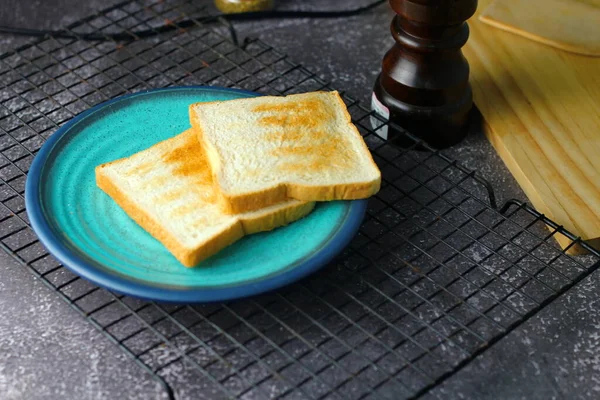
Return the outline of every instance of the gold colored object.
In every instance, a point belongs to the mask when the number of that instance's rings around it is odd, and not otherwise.
[[[482,23],[477,16],[469,21],[471,32],[469,40],[463,50],[471,68],[471,80],[475,103],[485,119],[486,134],[536,209],[593,245],[600,248],[600,147],[600,58],[584,56],[563,51]],[[556,238],[564,248],[571,242],[565,237],[557,233]],[[479,0],[481,13],[492,0]],[[570,247],[569,253],[578,252],[578,248]]]
[[[252,12],[268,10],[274,7],[274,0],[215,0],[215,5],[221,12],[226,13],[235,13]]]

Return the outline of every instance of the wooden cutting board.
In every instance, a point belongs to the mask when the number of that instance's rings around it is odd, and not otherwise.
[[[479,20],[479,16],[493,0],[480,0],[477,13],[469,22],[471,34],[464,53],[470,64],[475,103],[484,117],[486,134],[535,207],[540,211],[596,247],[600,247],[600,58],[580,55],[564,51],[488,25]],[[556,235],[560,243],[564,248],[571,242],[565,237]]]

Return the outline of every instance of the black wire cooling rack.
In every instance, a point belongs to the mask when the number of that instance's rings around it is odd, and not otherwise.
[[[229,39],[227,23],[207,26],[208,11],[196,2],[176,0],[136,0],[125,2],[77,23],[64,30],[74,38],[45,37],[0,57],[0,245],[154,376],[172,398],[309,399],[384,399],[419,398],[595,269],[600,254],[525,204],[513,201],[497,212],[493,192],[484,180],[438,152],[401,149],[381,139],[371,128],[373,113],[345,95],[350,113],[371,149],[384,177],[381,192],[370,201],[367,216],[356,239],[331,265],[311,277],[273,293],[225,304],[172,306],[128,298],[100,289],[70,273],[48,254],[29,227],[23,199],[25,178],[32,159],[44,142],[61,124],[93,105],[128,92],[174,85],[213,85],[243,88],[268,94],[284,94],[331,88],[329,84],[260,40],[247,40],[241,48]],[[561,251],[553,238],[562,235],[590,251],[589,255],[574,258]],[[106,41],[85,41],[79,37],[90,33],[106,36]],[[108,34],[129,33],[131,40],[114,42]],[[139,31],[160,30],[161,35],[137,37]],[[164,23],[172,24],[175,29],[165,33]],[[177,24],[186,19],[186,28]]]

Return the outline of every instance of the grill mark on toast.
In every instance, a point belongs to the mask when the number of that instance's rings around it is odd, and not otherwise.
[[[317,128],[322,124],[321,120],[326,117],[326,113],[319,111],[315,113],[303,112],[299,112],[295,114],[279,114],[262,117],[258,120],[258,124],[267,127],[271,127],[291,129],[296,128],[313,129]],[[286,131],[286,135],[282,138],[289,138]],[[302,133],[301,131],[296,133]]]
[[[311,99],[304,101],[286,104],[262,104],[253,108],[253,112],[270,114],[258,118],[258,124],[270,129],[263,134],[265,139],[279,143],[278,147],[271,150],[270,154],[276,157],[281,157],[284,161],[279,167],[286,171],[295,171],[302,170],[306,172],[318,171],[327,167],[346,168],[350,167],[350,153],[347,141],[342,135],[335,137],[327,130],[322,121],[328,121],[335,119],[332,108],[320,99]],[[331,158],[335,154],[335,159]]]
[[[307,112],[315,112],[319,110],[323,106],[323,102],[319,99],[312,99],[304,101],[292,102],[285,104],[261,104],[253,108],[253,111],[258,113],[267,112],[279,112],[283,113],[298,112],[306,111]]]
[[[185,139],[182,144],[173,149],[161,158],[167,164],[172,165],[171,175],[172,179],[185,179],[187,190],[194,190],[202,202],[210,203],[216,201],[216,194],[213,187],[212,175],[208,163],[207,157],[202,148],[194,132],[190,130],[190,134],[185,133]]]
[[[292,140],[296,141],[304,139],[310,140],[322,136],[322,132],[318,128],[322,125],[322,121],[328,121],[328,111],[326,106],[320,100],[314,99],[297,103],[277,105],[269,104],[263,104],[256,107],[252,110],[253,112],[270,114],[258,118],[258,124],[266,128],[275,128],[275,131],[271,131],[265,135],[265,138],[272,140]]]
[[[185,134],[185,137],[181,144],[162,156],[162,160],[165,164],[173,166],[168,179],[177,179],[185,181],[184,187],[176,192],[170,192],[157,195],[157,200],[164,204],[182,197],[187,192],[192,190],[197,198],[195,202],[176,208],[173,212],[173,216],[183,216],[196,209],[202,207],[203,203],[213,203],[216,199],[216,194],[213,185],[212,177],[206,156],[196,136],[192,130]]]
[[[171,174],[175,177],[193,177],[196,182],[208,185],[212,184],[212,178],[205,155],[196,137],[192,134],[185,137],[185,142],[180,146],[174,149],[162,157],[163,161],[174,166]]]
[[[285,160],[280,166],[283,170],[294,171],[302,169],[308,172],[314,172],[325,168],[329,169],[333,167],[342,169],[351,167],[351,147],[344,138],[339,137],[326,136],[322,133],[319,139],[315,138],[313,143],[302,141],[295,144],[283,145],[270,151],[270,154],[276,157],[281,157]]]

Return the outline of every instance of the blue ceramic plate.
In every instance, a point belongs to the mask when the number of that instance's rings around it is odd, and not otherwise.
[[[247,237],[194,268],[185,268],[156,240],[135,223],[106,194],[96,187],[94,169],[96,165],[134,154],[189,128],[188,105],[194,102],[224,100],[254,96],[258,94],[239,90],[203,87],[184,87],[153,90],[120,97],[99,105],[79,115],[51,136],[37,155],[29,171],[26,188],[26,207],[33,228],[49,251],[67,267],[81,276],[103,287],[128,295],[165,302],[205,302],[222,301],[261,293],[295,281],[322,267],[344,248],[356,233],[364,216],[367,201],[320,203],[309,216],[286,227]]]

